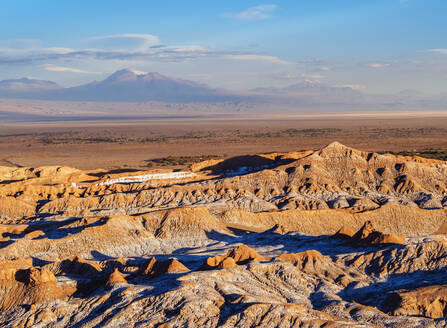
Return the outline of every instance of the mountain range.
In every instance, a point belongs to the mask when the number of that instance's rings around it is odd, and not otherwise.
[[[316,81],[304,81],[285,87],[257,88],[249,91],[239,92],[213,88],[207,85],[187,80],[168,77],[155,72],[144,73],[126,69],[115,72],[105,79],[74,87],[65,88],[53,82],[26,78],[0,81],[0,98],[15,98],[54,101],[131,102],[129,103],[156,102],[184,104],[189,103],[218,103],[249,104],[254,108],[261,106],[280,106],[284,108],[295,109],[321,108],[326,110],[341,109],[445,109],[447,102],[447,96],[443,95],[433,96],[427,96],[415,91],[407,91],[396,94],[373,95],[365,93],[354,86],[334,86]]]
[[[31,94],[35,94],[55,90],[64,89],[56,83],[50,81],[40,80],[25,78],[20,79],[12,79],[0,81],[0,96],[22,96]]]
[[[0,97],[7,98],[17,98],[66,101],[137,102],[151,101],[172,102],[207,102],[211,101],[216,102],[234,99],[234,95],[226,93],[192,81],[170,78],[157,73],[139,73],[127,69],[123,69],[114,73],[102,81],[96,81],[75,87],[63,88],[53,82],[27,79],[11,80],[0,81]]]

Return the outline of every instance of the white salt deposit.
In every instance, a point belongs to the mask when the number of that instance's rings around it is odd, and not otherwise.
[[[107,180],[96,185],[105,186],[115,184],[141,183],[150,180],[174,179],[190,178],[196,176],[196,174],[191,172],[169,172],[171,173],[166,173],[150,174],[134,176],[123,177]]]

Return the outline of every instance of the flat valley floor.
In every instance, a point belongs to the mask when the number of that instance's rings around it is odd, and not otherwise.
[[[40,122],[0,122],[0,165],[11,166],[37,167],[47,165],[59,165],[85,169],[103,168],[107,169],[132,168],[141,170],[157,168],[179,168],[201,159],[273,152],[287,152],[308,149],[318,149],[335,140],[360,150],[382,152],[401,152],[420,153],[424,156],[445,160],[447,149],[447,111],[429,112],[384,112],[279,115],[231,115],[183,118],[171,118],[108,120],[54,121]]]

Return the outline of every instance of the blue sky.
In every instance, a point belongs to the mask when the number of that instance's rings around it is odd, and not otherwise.
[[[288,0],[272,1],[236,0],[217,1],[181,0],[162,1],[72,0],[3,0],[0,5],[0,79],[17,78],[25,76],[51,80],[66,86],[70,86],[101,79],[118,69],[129,68],[141,71],[157,71],[163,74],[202,82],[212,86],[243,90],[256,87],[284,86],[306,80],[312,80],[331,85],[346,85],[372,93],[388,93],[411,89],[434,94],[447,92],[447,19],[447,0]]]

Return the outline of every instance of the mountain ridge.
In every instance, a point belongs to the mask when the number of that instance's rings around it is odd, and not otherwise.
[[[17,79],[11,79],[0,81],[0,96],[15,95],[19,95],[25,92],[32,93],[36,93],[44,91],[55,90],[62,89],[63,87],[54,82],[45,80],[32,79],[27,77]]]
[[[172,78],[168,77],[156,72],[145,73],[135,71],[128,69],[123,69],[115,72],[103,80],[99,81],[95,81],[74,87],[64,88],[53,82],[40,80],[31,80],[26,78],[14,80],[8,80],[0,81],[0,97],[6,97],[43,100],[70,101],[93,101],[138,102],[152,101],[173,102],[220,102],[237,100],[237,95],[221,90],[214,89],[206,85],[187,80]],[[31,85],[27,88],[8,88],[13,83],[18,84]],[[1,87],[3,83],[5,86],[3,92]],[[39,85],[44,86],[39,89]]]
[[[232,111],[241,111],[239,104],[247,104],[251,107],[256,108],[262,107],[272,109],[277,106],[286,112],[304,109],[339,110],[425,109],[429,108],[438,109],[445,108],[447,98],[443,95],[431,96],[416,92],[407,91],[403,93],[378,95],[365,93],[362,86],[350,85],[332,85],[318,81],[306,80],[283,87],[269,87],[257,88],[246,91],[238,91],[214,88],[205,84],[183,79],[169,77],[156,72],[142,72],[129,69],[124,69],[116,71],[101,81],[96,81],[72,87],[64,88],[53,82],[44,80],[22,79],[0,81],[0,98],[12,98],[36,100],[77,102],[81,101],[102,102],[126,102],[130,103],[153,102],[160,102],[168,104],[195,104],[199,107],[203,104],[215,104],[232,103]]]

